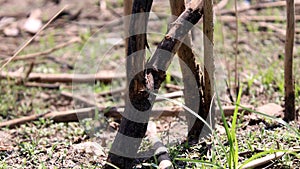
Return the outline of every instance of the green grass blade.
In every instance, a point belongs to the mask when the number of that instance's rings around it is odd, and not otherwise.
[[[283,119],[272,116],[269,115],[264,113],[253,110],[238,104],[237,104],[238,106],[247,111],[263,116],[272,120],[274,120],[281,124],[285,126],[289,129],[293,131],[297,136],[299,138],[300,138],[300,134],[298,130],[293,127],[283,120]]]
[[[231,147],[232,145],[231,146],[232,143],[232,139],[230,134],[230,130],[228,126],[224,112],[222,108],[222,107],[219,96],[218,95],[217,91],[216,90],[217,100],[218,106],[220,110],[222,121],[224,125],[225,130],[228,141],[230,145]],[[223,147],[221,143],[220,145],[221,145],[223,150],[224,150],[225,155],[228,165],[229,168],[232,168],[232,163],[231,163],[232,161],[230,153],[229,156],[226,150],[224,145]]]
[[[231,128],[231,136],[232,140],[233,144],[232,142],[231,152],[234,165],[234,168],[237,168],[238,164],[238,145],[236,137],[236,127],[237,123],[238,107],[239,109],[238,104],[240,104],[241,97],[242,93],[242,87],[240,87],[238,95],[237,101],[234,112],[233,117]]]
[[[184,109],[195,116],[200,120],[209,128],[212,133],[215,139],[216,138],[217,142],[221,145],[222,149],[225,153],[226,157],[227,160],[228,158],[226,152],[226,150],[224,146],[222,146],[222,144],[219,139],[217,134],[216,133],[208,123],[200,116],[188,107],[181,103],[175,100],[167,98],[161,95],[154,93],[152,93],[153,95],[158,96],[164,99],[165,100],[169,101],[175,104],[176,105],[183,107]],[[220,102],[219,96],[218,99]],[[222,111],[223,113],[223,110]],[[228,129],[228,126],[227,127]]]

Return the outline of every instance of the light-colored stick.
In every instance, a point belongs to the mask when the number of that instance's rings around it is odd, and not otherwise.
[[[56,17],[68,7],[68,5],[65,5],[62,9],[57,12],[45,25],[32,37],[18,49],[14,55],[1,66],[0,70],[1,72],[4,68],[5,67],[16,57],[17,57],[20,52],[34,40],[37,36],[38,35],[53,21]]]

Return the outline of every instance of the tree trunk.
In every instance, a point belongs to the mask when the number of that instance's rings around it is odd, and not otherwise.
[[[126,51],[127,58],[126,63],[127,85],[128,90],[125,97],[125,109],[123,113],[119,130],[111,148],[107,161],[121,168],[131,168],[133,164],[133,160],[136,158],[138,149],[147,129],[147,121],[148,123],[151,108],[151,104],[148,99],[149,94],[147,92],[143,92],[144,76],[143,72],[145,61],[145,48],[147,44],[146,35],[147,29],[146,29],[150,11],[152,4],[152,0],[134,0],[132,8],[132,14],[130,17],[130,27],[128,37],[126,41],[127,46]],[[114,168],[106,164],[104,168]],[[129,6],[125,7],[125,13],[128,10]],[[127,22],[125,18],[125,28]]]
[[[182,41],[191,29],[200,19],[202,17],[203,11],[202,1],[194,0],[181,16],[176,20],[163,40],[159,43],[157,48],[153,55],[146,65],[144,70],[142,72],[144,76],[142,82],[140,78],[141,73],[135,74],[132,80],[129,78],[129,93],[126,97],[126,105],[117,135],[112,145],[107,161],[120,168],[131,168],[133,161],[137,154],[138,149],[147,129],[147,124],[152,106],[155,100],[155,94],[159,89],[161,84],[165,79],[165,73],[170,64],[171,61],[174,54],[178,49]],[[132,23],[135,22],[134,26],[139,27],[146,23],[145,19],[137,18],[136,20],[132,19]],[[130,42],[134,42],[135,36],[129,38],[129,48],[131,46]],[[135,68],[130,69],[131,62],[127,62],[127,70],[135,70]],[[146,3],[145,1],[141,1],[135,0],[134,3]],[[113,168],[108,163],[103,168]],[[144,6],[143,11],[146,11],[147,7],[151,8],[151,6]],[[128,78],[132,75],[130,71],[127,72]],[[145,21],[142,23],[136,22],[134,21]],[[133,5],[133,11],[134,11],[136,5]],[[142,33],[140,37],[145,37]],[[131,49],[128,50],[128,54],[130,53]],[[132,29],[136,27],[131,27]]]
[[[203,115],[204,117],[208,117],[209,112],[211,113],[209,118],[213,118],[214,119],[209,119],[209,124],[213,125],[214,127],[215,107],[213,101],[213,96],[215,92],[214,89],[215,83],[214,78],[215,68],[213,50],[214,40],[213,35],[214,31],[213,14],[213,0],[204,0],[204,16],[203,20],[204,38],[204,81],[205,85],[204,90],[204,111],[205,115]],[[211,106],[212,103],[212,108]]]
[[[124,25],[125,41],[125,52],[127,55],[128,45],[129,29],[130,20],[130,16],[129,15],[131,14],[132,10],[132,0],[124,0]]]
[[[177,53],[180,59],[180,64],[184,85],[184,98],[186,106],[195,112],[197,112],[203,119],[207,118],[203,112],[203,98],[201,86],[201,81],[199,69],[199,65],[196,64],[195,56],[191,48],[191,39],[189,35],[187,35],[184,40],[179,49]],[[188,142],[192,144],[198,142],[201,131],[204,125],[202,121],[196,118],[190,113],[186,112],[187,121],[188,125]],[[184,0],[169,0],[170,4],[171,10],[172,15],[179,16],[185,9],[185,4]]]
[[[295,13],[294,4],[294,0],[286,0],[287,9],[287,25],[286,32],[285,53],[284,67],[285,93],[285,111],[284,118],[286,121],[290,121],[295,120],[296,116],[295,109],[295,95],[294,90],[293,69],[293,51],[294,43],[295,23],[295,17],[294,19]]]

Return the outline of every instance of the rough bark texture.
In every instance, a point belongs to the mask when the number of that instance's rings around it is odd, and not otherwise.
[[[130,17],[127,15],[130,15],[132,11],[132,0],[124,0],[124,17],[125,15],[124,21],[124,25],[125,41],[125,51],[127,54],[128,46],[128,38],[126,37],[129,37],[129,31]]]
[[[202,116],[206,117],[205,116],[207,117],[210,110],[210,108],[214,92],[214,76],[215,68],[213,52],[213,35],[214,31],[213,14],[213,1],[211,0],[204,0],[204,16],[203,20],[204,38],[204,81],[205,85],[204,90],[204,111],[205,115]],[[214,118],[215,114],[214,104],[211,110],[211,117]],[[214,125],[214,119],[210,119],[211,121],[210,125]]]
[[[131,168],[134,159],[143,137],[145,136],[150,112],[156,96],[150,93],[157,92],[165,78],[165,73],[171,61],[174,54],[178,49],[182,41],[193,26],[195,24],[199,21],[203,13],[203,9],[201,1],[192,1],[190,5],[180,17],[175,21],[167,34],[159,44],[156,50],[143,71],[143,79],[141,82],[140,73],[130,73],[138,69],[134,67],[130,68],[130,60],[127,65],[127,74],[129,78],[128,84],[129,84],[129,93],[126,99],[126,104],[119,130],[111,149],[107,161],[121,168]],[[133,12],[134,14],[137,5],[136,3],[145,3],[147,2],[135,0],[133,5]],[[134,36],[129,38],[129,45],[131,46],[130,42],[134,42]],[[103,168],[112,168],[108,164]],[[144,5],[143,12],[148,8]],[[137,26],[148,23],[144,21],[144,22],[138,25]],[[128,49],[128,54],[130,54],[130,46]],[[134,75],[131,81],[130,77],[134,74]],[[138,21],[142,21],[141,19],[137,19]],[[130,28],[136,28],[135,26]],[[142,45],[146,45],[146,42]],[[133,41],[130,40],[132,37]]]
[[[295,13],[294,4],[294,0],[286,0],[287,9],[287,25],[286,32],[285,53],[284,67],[285,85],[285,110],[284,119],[287,121],[291,121],[296,119],[295,106],[295,95],[294,90],[293,69],[293,51],[294,43],[295,23],[295,19],[294,17]]]
[[[180,59],[180,65],[183,77],[184,87],[184,95],[185,105],[195,112],[197,112],[202,118],[207,119],[202,115],[204,115],[203,110],[203,101],[202,96],[203,98],[201,87],[201,80],[200,76],[199,67],[196,63],[195,57],[191,48],[191,40],[188,34],[179,48],[177,53]],[[195,117],[191,114],[187,112],[186,116],[188,123],[188,143],[194,143],[198,142],[200,134],[204,124],[201,120],[197,119],[195,122]],[[185,9],[185,4],[184,0],[169,0],[170,4],[171,10],[172,15],[179,16]]]
[[[127,56],[126,70],[127,76],[127,83],[128,91],[125,97],[125,108],[119,129],[119,130],[111,148],[107,161],[121,168],[131,168],[142,139],[145,135],[151,109],[151,104],[148,98],[149,94],[144,90],[144,76],[143,74],[145,58],[145,48],[147,44],[146,37],[146,30],[148,18],[149,17],[148,12],[150,11],[152,4],[152,0],[147,0],[143,1],[139,0],[135,0],[132,7],[132,13],[130,21],[129,38],[126,40],[128,44],[126,52]],[[104,168],[114,168],[108,165],[107,164]]]

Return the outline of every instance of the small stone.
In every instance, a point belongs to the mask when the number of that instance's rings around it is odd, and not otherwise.
[[[161,161],[159,165],[159,169],[173,169],[174,168],[171,162],[172,161],[166,160],[162,160],[164,161]]]
[[[83,142],[85,143],[75,144],[74,143],[73,147],[76,151],[81,152],[82,152],[98,156],[104,156],[106,155],[102,146],[99,144],[95,142]]]
[[[17,27],[17,23],[13,23],[8,26],[4,28],[3,32],[6,36],[13,37],[20,35],[19,34],[19,29]]]
[[[268,103],[268,104],[261,106],[255,109],[259,112],[261,112],[268,115],[276,117],[281,117],[283,114],[283,109],[280,105],[273,103]]]
[[[36,9],[31,12],[30,16],[25,22],[23,27],[25,31],[30,32],[28,33],[33,33],[33,34],[38,32],[42,26],[41,13],[42,15],[42,13],[40,9]]]

